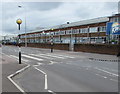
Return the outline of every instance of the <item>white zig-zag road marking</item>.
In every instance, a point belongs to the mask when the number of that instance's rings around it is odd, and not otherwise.
[[[44,89],[48,89],[47,80],[47,74],[43,71],[37,68],[36,66],[39,66],[40,64],[36,65],[33,65],[34,68],[39,71],[45,75],[45,85]]]
[[[26,57],[32,59],[39,61],[43,61],[43,59],[41,59],[34,57],[22,54],[24,55],[21,56]]]
[[[51,93],[55,94],[53,91],[49,90],[48,89],[48,78],[46,73],[38,68],[36,67],[42,65],[42,63],[38,63],[37,65],[33,65],[34,68],[39,71],[45,75],[45,85],[44,89]]]
[[[19,90],[24,94],[26,94],[24,90],[16,83],[14,81],[12,78],[16,75],[22,72],[31,66],[29,65],[27,65],[27,66],[19,70],[12,74],[7,77]]]
[[[48,89],[47,80],[47,74],[41,70],[34,66],[35,69],[39,71],[45,75],[45,85],[44,89]]]

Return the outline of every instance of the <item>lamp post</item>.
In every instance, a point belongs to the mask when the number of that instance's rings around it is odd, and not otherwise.
[[[18,39],[19,49],[19,64],[21,64],[21,53],[20,40],[20,34],[18,34],[19,40]],[[16,22],[18,25],[18,29],[20,32],[20,26],[22,22],[22,20],[21,19],[17,19]]]
[[[25,9],[25,47],[27,47],[27,40],[26,27],[26,7]],[[20,5],[17,7],[21,8],[23,6]]]
[[[53,34],[51,34],[51,54],[53,51]],[[50,29],[53,31],[55,29]]]

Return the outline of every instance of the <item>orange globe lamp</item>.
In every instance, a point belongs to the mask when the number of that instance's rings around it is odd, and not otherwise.
[[[16,22],[17,24],[21,24],[22,22],[22,20],[21,19],[17,19]]]

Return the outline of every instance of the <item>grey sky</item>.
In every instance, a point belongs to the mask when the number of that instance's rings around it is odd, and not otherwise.
[[[33,30],[37,27],[47,27],[61,24],[65,24],[67,21],[72,22],[83,20],[100,17],[108,16],[118,12],[118,3],[116,2],[30,2],[24,2],[20,3],[16,2],[11,2],[7,3],[3,3],[2,6],[2,19],[1,18],[0,20],[2,20],[2,30],[2,34],[13,34],[18,32],[17,29],[16,19],[20,18],[24,21],[23,22],[21,26],[21,32],[24,32],[25,20],[25,16],[26,18],[27,28],[28,32],[29,30]],[[18,8],[18,5],[21,5],[22,7],[23,8]]]

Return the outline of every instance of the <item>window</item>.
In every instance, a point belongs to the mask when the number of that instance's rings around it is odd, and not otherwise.
[[[81,31],[83,30],[79,29],[79,33],[83,32]]]
[[[24,38],[26,36],[22,35],[21,38]]]
[[[55,31],[55,35],[59,35],[59,34],[58,30],[56,33]]]
[[[54,38],[54,42],[57,43],[61,42],[60,41],[60,39],[58,38]]]
[[[51,32],[51,35],[54,35],[54,32]]]
[[[73,34],[78,34],[79,33],[79,29],[73,29]]]
[[[118,22],[118,17],[114,17],[113,20],[113,22]]]
[[[35,37],[39,37],[39,34],[35,34]]]
[[[72,33],[71,30],[66,30],[66,34],[71,34]]]
[[[120,17],[112,17],[114,18],[110,18],[110,22],[116,22],[120,21]]]
[[[97,27],[92,27],[90,28],[89,29],[90,34],[91,33],[98,32],[97,28],[98,29]]]
[[[60,31],[60,35],[64,35],[65,33],[65,31]]]
[[[106,26],[102,26],[100,27],[99,28],[99,32],[106,32]]]
[[[49,31],[47,34],[46,32],[46,36],[49,36],[50,35]]]
[[[25,36],[28,38],[31,36],[27,35]]]
[[[88,33],[88,28],[82,28],[81,30],[80,28],[80,33]]]

